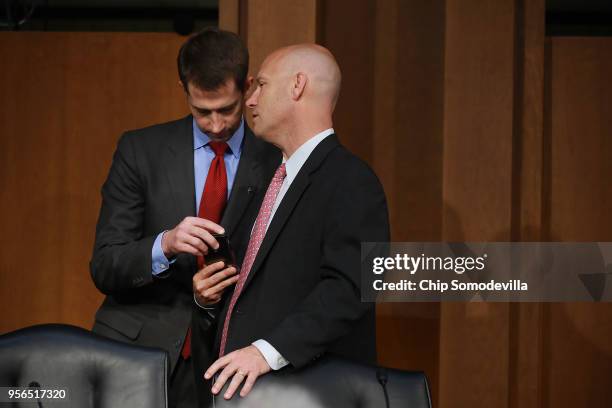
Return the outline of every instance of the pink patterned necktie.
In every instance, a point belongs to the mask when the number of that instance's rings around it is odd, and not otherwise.
[[[258,214],[248,245],[247,250],[242,266],[237,283],[234,289],[224,323],[221,340],[219,357],[223,356],[225,353],[229,324],[234,307],[246,281],[257,254],[265,235],[267,227],[273,207],[280,189],[286,176],[285,163],[282,163],[276,171],[268,187],[261,207]]]

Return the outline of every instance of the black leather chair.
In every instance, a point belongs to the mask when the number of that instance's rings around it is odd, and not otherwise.
[[[0,387],[20,387],[37,386],[41,389],[66,389],[67,399],[49,399],[41,400],[37,407],[120,408],[167,408],[167,398],[168,356],[164,350],[133,346],[101,337],[78,327],[56,324],[48,324],[26,328],[0,336]],[[31,402],[16,406],[37,406]]]
[[[423,372],[412,372],[368,366],[333,357],[325,357],[301,370],[270,373],[259,378],[250,394],[245,399],[236,394],[231,400],[224,400],[221,393],[213,402],[215,408],[266,408],[270,407],[315,408],[431,408],[430,394],[427,380]]]

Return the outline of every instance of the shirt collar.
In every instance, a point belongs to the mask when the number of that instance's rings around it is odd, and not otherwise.
[[[227,142],[228,145],[234,157],[238,159],[240,157],[240,153],[242,146],[242,142],[244,138],[244,118],[241,118],[240,124],[238,128]],[[209,136],[200,129],[197,125],[195,118],[193,118],[193,131],[194,139],[193,143],[194,147],[194,151],[205,146],[210,142]]]
[[[327,137],[335,133],[334,128],[329,128],[319,133],[311,138],[303,144],[285,161],[286,177],[288,182],[291,183],[312,152],[318,145],[321,142]]]

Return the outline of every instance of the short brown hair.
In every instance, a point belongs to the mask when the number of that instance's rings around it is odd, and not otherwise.
[[[249,55],[247,48],[237,34],[216,28],[206,28],[188,39],[180,48],[177,59],[179,77],[187,93],[189,83],[203,90],[212,91],[221,86],[229,78],[233,79],[238,89],[244,90],[248,73]]]

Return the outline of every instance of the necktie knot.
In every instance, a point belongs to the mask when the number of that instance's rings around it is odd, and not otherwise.
[[[279,180],[277,179],[283,180],[286,176],[286,168],[285,163],[282,163],[277,169],[273,177],[273,178]]]
[[[228,148],[228,144],[225,142],[220,142],[213,141],[209,142],[209,145],[215,154],[216,156],[220,156],[223,157],[225,153]]]

